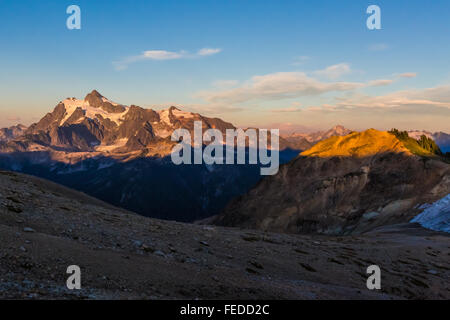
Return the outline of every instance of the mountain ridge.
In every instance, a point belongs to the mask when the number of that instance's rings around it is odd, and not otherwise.
[[[251,228],[269,231],[295,233],[309,233],[346,234],[366,232],[383,225],[406,222],[419,212],[417,208],[421,204],[434,202],[450,193],[450,165],[437,155],[429,153],[427,157],[417,155],[412,152],[393,134],[371,129],[360,133],[355,133],[342,137],[332,137],[317,144],[281,167],[278,174],[272,177],[266,177],[247,193],[231,201],[218,217],[212,218],[212,223],[225,226]]]

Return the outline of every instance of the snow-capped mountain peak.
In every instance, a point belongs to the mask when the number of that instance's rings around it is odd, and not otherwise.
[[[68,119],[73,118],[74,113],[77,109],[81,109],[84,112],[81,112],[77,115],[78,119],[71,119],[75,123],[79,123],[85,118],[93,119],[98,118],[98,114],[104,119],[108,119],[112,121],[118,125],[123,121],[123,117],[128,113],[129,107],[120,105],[109,100],[101,96],[101,101],[106,105],[111,105],[115,107],[119,107],[121,109],[115,109],[123,112],[113,112],[113,110],[106,108],[102,108],[103,104],[94,104],[88,100],[80,100],[75,98],[71,98],[65,99],[62,103],[66,109],[64,118],[60,121],[59,125],[61,126],[65,124]]]

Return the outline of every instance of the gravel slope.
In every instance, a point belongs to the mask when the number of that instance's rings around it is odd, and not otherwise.
[[[403,225],[380,229],[358,236],[339,237],[288,235],[236,229],[175,223],[146,218],[113,207],[83,194],[37,178],[10,172],[0,172],[0,298],[51,299],[397,299],[449,299],[450,268],[448,263],[450,255],[450,237],[446,234],[425,230],[415,224]],[[366,267],[376,263],[382,268],[382,290],[376,292],[366,289]],[[82,290],[70,291],[65,288],[67,265],[78,264],[82,271]]]

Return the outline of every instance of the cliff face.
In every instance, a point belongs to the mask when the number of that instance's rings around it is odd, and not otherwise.
[[[386,132],[369,130],[361,133],[353,133],[345,137],[333,137],[318,144],[281,168],[277,175],[263,180],[253,189],[245,195],[233,201],[215,221],[216,224],[283,232],[296,233],[315,232],[331,234],[358,233],[373,229],[378,226],[408,221],[419,212],[417,205],[435,201],[450,193],[450,165],[433,157],[426,158],[415,156],[394,136]]]

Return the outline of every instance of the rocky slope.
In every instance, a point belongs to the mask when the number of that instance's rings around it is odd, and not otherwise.
[[[449,235],[425,230],[413,224],[380,229],[362,236],[342,237],[286,235],[208,226],[191,225],[145,218],[111,206],[80,193],[41,179],[16,173],[0,171],[0,298],[17,299],[420,299],[450,299],[450,292],[447,285],[450,274],[448,263],[450,240]],[[369,291],[366,287],[366,267],[372,264],[378,264],[382,270],[382,291]],[[81,291],[71,291],[66,288],[67,267],[74,264],[81,267]]]
[[[26,126],[19,124],[18,125],[12,126],[8,128],[1,128],[0,131],[0,142],[7,142],[18,138],[22,136],[27,128]]]
[[[227,226],[235,226],[265,230],[294,233],[316,232],[330,234],[362,233],[379,226],[409,221],[413,217],[420,212],[419,205],[436,201],[450,193],[450,165],[431,154],[425,158],[414,154],[393,134],[371,129],[361,133],[353,133],[343,137],[333,137],[318,143],[281,168],[277,175],[263,179],[259,184],[245,195],[237,198],[229,204],[222,214],[215,218],[214,223]],[[428,153],[417,145],[415,151],[419,150],[422,155]]]

